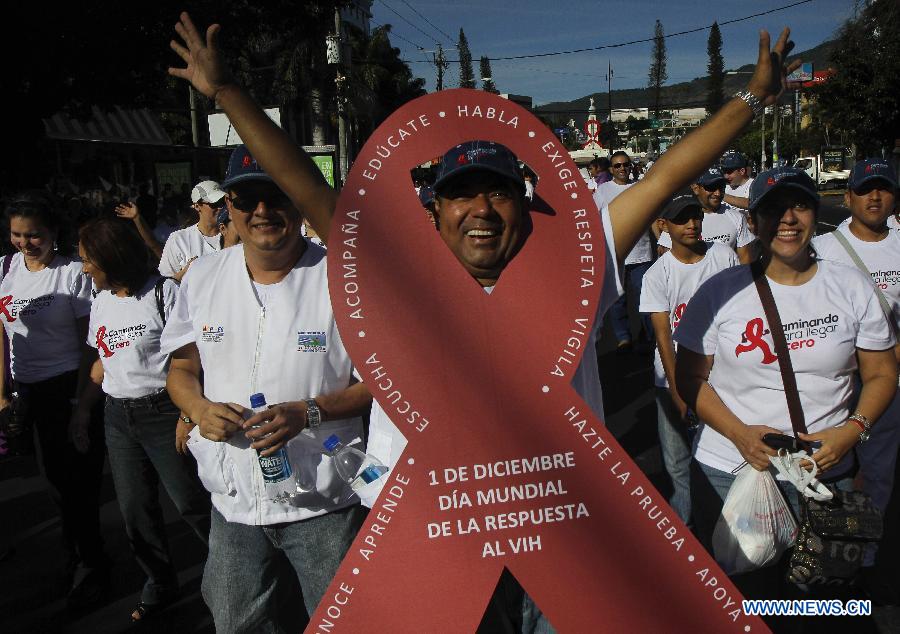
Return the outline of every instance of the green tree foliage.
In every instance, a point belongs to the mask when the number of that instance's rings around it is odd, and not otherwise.
[[[357,135],[364,140],[385,119],[398,108],[412,99],[425,94],[423,79],[414,77],[408,66],[401,60],[399,49],[392,47],[389,37],[391,25],[382,25],[373,30],[369,38],[362,37],[359,33],[353,40],[354,60],[348,90],[350,97],[349,112],[356,125]]]
[[[707,71],[708,69],[706,104],[707,114],[713,114],[719,110],[724,102],[724,61],[722,55],[722,36],[718,25],[715,21],[711,28],[707,44],[708,62]]]
[[[668,78],[666,69],[667,61],[666,45],[664,35],[663,26],[657,18],[655,25],[653,49],[649,74],[649,79],[648,86],[651,92],[653,110],[655,118],[659,116],[661,101],[662,87]]]
[[[869,155],[880,154],[883,149],[890,150],[896,138],[900,138],[900,29],[900,4],[895,0],[873,0],[842,27],[830,58],[837,74],[818,88],[818,99],[824,125],[847,132],[848,142],[857,145],[857,152]]]
[[[482,90],[495,94],[499,94],[492,76],[492,72],[489,58],[483,55],[480,59],[480,72],[482,80]]]
[[[459,69],[459,87],[464,88],[476,88],[473,66],[473,59],[469,47],[467,39],[462,28],[459,32],[458,47]]]

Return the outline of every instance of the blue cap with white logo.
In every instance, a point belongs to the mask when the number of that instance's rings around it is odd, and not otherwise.
[[[855,192],[865,184],[875,180],[881,180],[885,182],[893,189],[897,190],[897,182],[895,173],[890,164],[883,159],[871,158],[856,163],[851,172],[848,182],[848,187]]]
[[[746,167],[748,162],[745,156],[739,152],[735,151],[730,151],[723,156],[720,162],[721,169],[729,171]]]
[[[703,172],[696,180],[697,184],[703,187],[708,187],[716,185],[725,186],[726,180],[722,172],[719,168],[714,166]]]

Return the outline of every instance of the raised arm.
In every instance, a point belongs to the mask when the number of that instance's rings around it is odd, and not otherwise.
[[[692,179],[718,159],[731,142],[753,118],[753,111],[741,98],[732,98],[708,122],[686,136],[663,154],[643,179],[617,197],[609,206],[617,258],[622,261],[657,216],[659,210],[673,193],[690,183]],[[783,61],[794,45],[789,40],[790,29],[784,29],[774,47],[770,49],[770,37],[767,31],[760,31],[758,62],[747,89],[764,106],[773,104],[784,89],[784,77],[801,63],[798,59],[786,68]]]
[[[183,12],[175,28],[183,43],[171,40],[170,46],[188,65],[184,68],[168,68],[169,74],[189,81],[199,92],[216,101],[218,107],[224,111],[253,156],[303,214],[320,237],[326,243],[338,195],[327,183],[319,170],[309,157],[288,135],[271,120],[245,90],[236,84],[229,70],[222,59],[217,43],[220,25],[214,24],[207,29],[205,39],[200,35],[188,14]]]

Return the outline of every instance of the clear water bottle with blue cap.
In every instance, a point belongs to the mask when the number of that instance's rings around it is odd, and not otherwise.
[[[327,452],[332,458],[338,476],[349,485],[354,492],[383,476],[387,471],[387,467],[376,458],[357,449],[343,444],[337,435],[331,435],[324,441],[323,445]]]
[[[293,496],[297,494],[299,489],[288,457],[286,446],[267,456],[257,455],[264,482],[267,497],[274,502],[289,504]],[[262,393],[257,393],[250,396],[250,405],[254,414],[264,411],[268,408],[265,397]]]

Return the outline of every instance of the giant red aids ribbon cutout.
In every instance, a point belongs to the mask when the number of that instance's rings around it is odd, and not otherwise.
[[[342,337],[362,378],[409,442],[307,629],[314,632],[464,632],[476,630],[504,567],[509,569],[558,631],[762,632],[763,622],[743,615],[737,590],[570,385],[593,328],[603,279],[605,247],[601,218],[577,169],[550,130],[524,109],[497,96],[474,90],[449,90],[419,98],[398,110],[374,133],[358,157],[341,195],[328,244],[330,294]],[[528,213],[534,228],[489,295],[459,264],[426,217],[413,188],[409,170],[473,138],[503,143],[538,174],[537,202]]]

